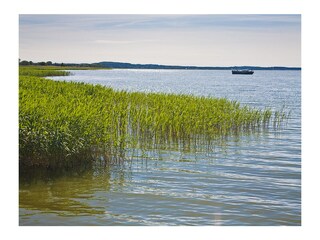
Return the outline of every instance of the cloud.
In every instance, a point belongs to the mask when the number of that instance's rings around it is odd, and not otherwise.
[[[154,42],[157,40],[146,39],[142,39],[140,40],[94,40],[93,43],[104,44],[130,44],[141,43]]]
[[[218,15],[116,15],[112,14],[106,15],[73,15],[20,15],[20,58],[40,61],[44,58],[55,61],[70,61],[95,62],[99,60],[117,60],[133,62],[190,65],[237,65],[241,64],[264,65],[284,65],[299,66],[301,54],[301,15],[295,15]]]
[[[135,15],[131,14],[127,15],[114,15],[116,14],[102,15],[98,14],[94,15],[81,15],[77,14],[65,15],[20,15],[20,25],[47,26],[47,27],[58,26],[68,28],[73,28],[97,30],[106,29],[127,29],[170,28],[191,28],[195,27],[208,28],[221,27],[228,28],[243,27],[247,28],[262,27],[287,27],[300,25],[301,20],[299,15],[269,15],[239,14],[227,15],[223,14],[207,15],[141,15]]]

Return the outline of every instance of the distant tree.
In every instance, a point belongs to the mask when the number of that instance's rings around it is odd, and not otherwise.
[[[24,65],[30,65],[30,63],[28,61],[24,60],[20,62],[20,65],[26,66]]]
[[[46,64],[47,66],[51,66],[53,63],[51,61],[47,61]]]
[[[33,62],[31,61],[29,61],[29,65],[33,65]]]
[[[38,65],[42,66],[46,66],[46,63],[44,62],[38,62]]]
[[[64,63],[60,63],[62,64],[59,66],[63,67],[64,65]]]

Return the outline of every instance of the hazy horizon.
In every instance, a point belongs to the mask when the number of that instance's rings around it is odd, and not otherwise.
[[[31,15],[21,14],[19,21],[19,51],[20,59],[36,62],[49,61],[60,63],[92,63],[105,61],[138,64],[148,64],[213,67],[248,66],[271,67],[277,66],[286,67],[301,67],[301,15],[257,15],[249,14],[227,15],[218,14],[212,15],[122,15],[88,15]]]
[[[33,63],[46,62],[50,61],[54,64],[93,64],[97,63],[106,62],[123,63],[137,65],[135,64],[146,65],[154,65],[169,66],[188,67],[255,67],[268,68],[275,67],[294,68],[301,68],[301,66],[297,66],[273,65],[268,66],[254,65],[239,65],[221,66],[217,66],[211,65],[213,66],[206,65],[208,66],[186,65],[169,64],[149,63],[142,63],[136,62],[138,63],[128,62],[121,62],[109,60],[90,62],[61,62],[63,61],[57,62],[45,59],[40,61],[34,61],[27,59],[19,59],[22,61],[32,61]]]

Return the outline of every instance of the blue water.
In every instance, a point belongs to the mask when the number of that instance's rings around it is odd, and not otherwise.
[[[31,183],[20,182],[20,225],[301,225],[301,71],[257,71],[252,75],[232,75],[230,71],[172,70],[106,70],[82,71],[71,71],[72,76],[50,77],[56,80],[78,81],[109,86],[115,89],[131,91],[182,93],[204,96],[225,97],[245,104],[263,109],[267,107],[276,110],[283,108],[291,114],[287,124],[282,130],[270,130],[263,133],[234,137],[219,142],[209,150],[198,153],[161,150],[143,159],[136,157],[130,163],[123,166],[113,166],[101,169],[97,168],[88,170],[81,174],[35,180]]]

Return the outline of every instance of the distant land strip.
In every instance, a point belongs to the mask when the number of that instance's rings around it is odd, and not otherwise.
[[[25,61],[19,61],[19,65],[27,65],[58,66],[63,66],[68,67],[66,66],[79,67],[100,67],[104,68],[123,69],[169,69],[184,70],[182,69],[189,70],[226,70],[237,69],[242,70],[240,69],[263,70],[301,70],[301,67],[294,67],[274,66],[270,67],[252,66],[238,66],[220,67],[206,66],[202,67],[198,66],[185,66],[171,65],[149,64],[136,64],[121,62],[116,62],[106,61],[94,63],[54,63],[50,61],[44,62],[40,62],[34,63],[36,62],[29,61],[23,60]]]
[[[207,67],[191,66],[183,66],[169,65],[147,64],[135,64],[119,62],[98,62],[100,63],[95,63],[95,65],[99,65],[103,67],[115,68],[126,69],[179,69],[200,70],[221,70],[242,69],[263,70],[301,70],[301,68],[299,67],[288,67],[276,66],[270,67],[248,66],[240,66],[218,67],[213,67],[205,66]]]

